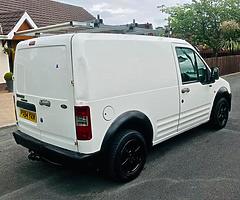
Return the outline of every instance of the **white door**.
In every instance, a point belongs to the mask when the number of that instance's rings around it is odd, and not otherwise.
[[[41,44],[38,46],[31,48],[25,48],[18,50],[17,54],[16,69],[16,86],[15,91],[20,98],[17,97],[17,100],[21,105],[17,107],[18,119],[20,130],[44,142],[70,150],[76,151],[77,149],[75,144],[76,138],[75,126],[74,107],[73,87],[71,83],[72,79],[72,70],[70,48],[70,39],[67,38],[66,41],[59,41],[57,45],[44,46]],[[28,118],[30,114],[37,117]],[[21,114],[22,110],[26,113],[25,116]]]
[[[180,85],[180,115],[178,131],[182,132],[201,124],[208,121],[210,116],[212,99],[214,94],[212,85],[207,83],[208,77],[210,74],[210,70],[199,55],[192,49],[187,47],[176,47],[176,52],[178,60],[179,70],[181,75],[179,79]]]

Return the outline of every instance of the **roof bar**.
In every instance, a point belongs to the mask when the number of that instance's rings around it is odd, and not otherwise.
[[[86,33],[100,33],[115,32],[127,32],[129,28],[125,26],[122,26],[118,25],[120,26],[115,25],[117,26],[111,25],[100,25],[99,27],[95,27],[95,28],[89,30],[85,29],[86,30],[82,30],[79,32]]]
[[[89,29],[95,28],[92,22],[82,22],[72,21],[70,22],[53,25],[42,27],[34,29],[21,31],[17,32],[15,32],[15,35],[21,36],[23,35],[27,35],[31,36],[40,35],[42,33],[46,33],[62,31],[66,31],[72,28]]]
[[[159,32],[157,30],[147,29],[135,27],[132,30],[130,26],[120,25],[101,25],[101,26],[88,30],[82,30],[79,32],[86,33],[116,33],[133,34],[141,35],[146,34],[152,34],[159,35]]]
[[[56,34],[83,32],[81,33],[116,33],[127,34],[148,35],[158,35],[158,31],[156,30],[142,28],[134,27],[131,25],[111,25],[97,24],[96,26],[96,22],[82,22],[72,21],[70,22],[64,23],[42,27],[35,29],[27,30],[23,31],[15,32],[15,36],[16,35],[24,36],[22,35],[36,37],[51,35]]]

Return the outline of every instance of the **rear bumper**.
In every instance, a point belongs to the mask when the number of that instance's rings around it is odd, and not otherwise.
[[[71,160],[75,160],[79,161],[81,160],[85,160],[96,155],[96,153],[92,154],[83,154],[81,153],[68,150],[49,144],[36,139],[18,130],[18,131],[13,132],[14,140],[15,138],[16,143],[21,145],[33,151],[43,157],[51,160],[63,162]]]

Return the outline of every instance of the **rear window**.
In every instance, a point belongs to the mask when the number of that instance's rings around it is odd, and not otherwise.
[[[67,95],[71,86],[71,76],[72,78],[71,65],[67,61],[66,50],[66,46],[54,46],[50,47],[43,47],[24,49],[17,50],[15,71],[16,87],[17,92],[20,93],[38,96],[45,97],[59,98],[64,99]]]

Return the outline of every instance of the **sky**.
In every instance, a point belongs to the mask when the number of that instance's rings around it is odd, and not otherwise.
[[[135,19],[137,23],[152,23],[155,27],[162,26],[167,23],[165,22],[166,15],[162,14],[157,7],[161,5],[170,6],[191,2],[191,0],[105,0],[101,1],[97,0],[57,0],[57,1],[69,4],[80,6],[84,8],[89,12],[95,16],[100,13],[101,18],[104,19],[104,23],[110,25],[124,24],[131,23]]]

